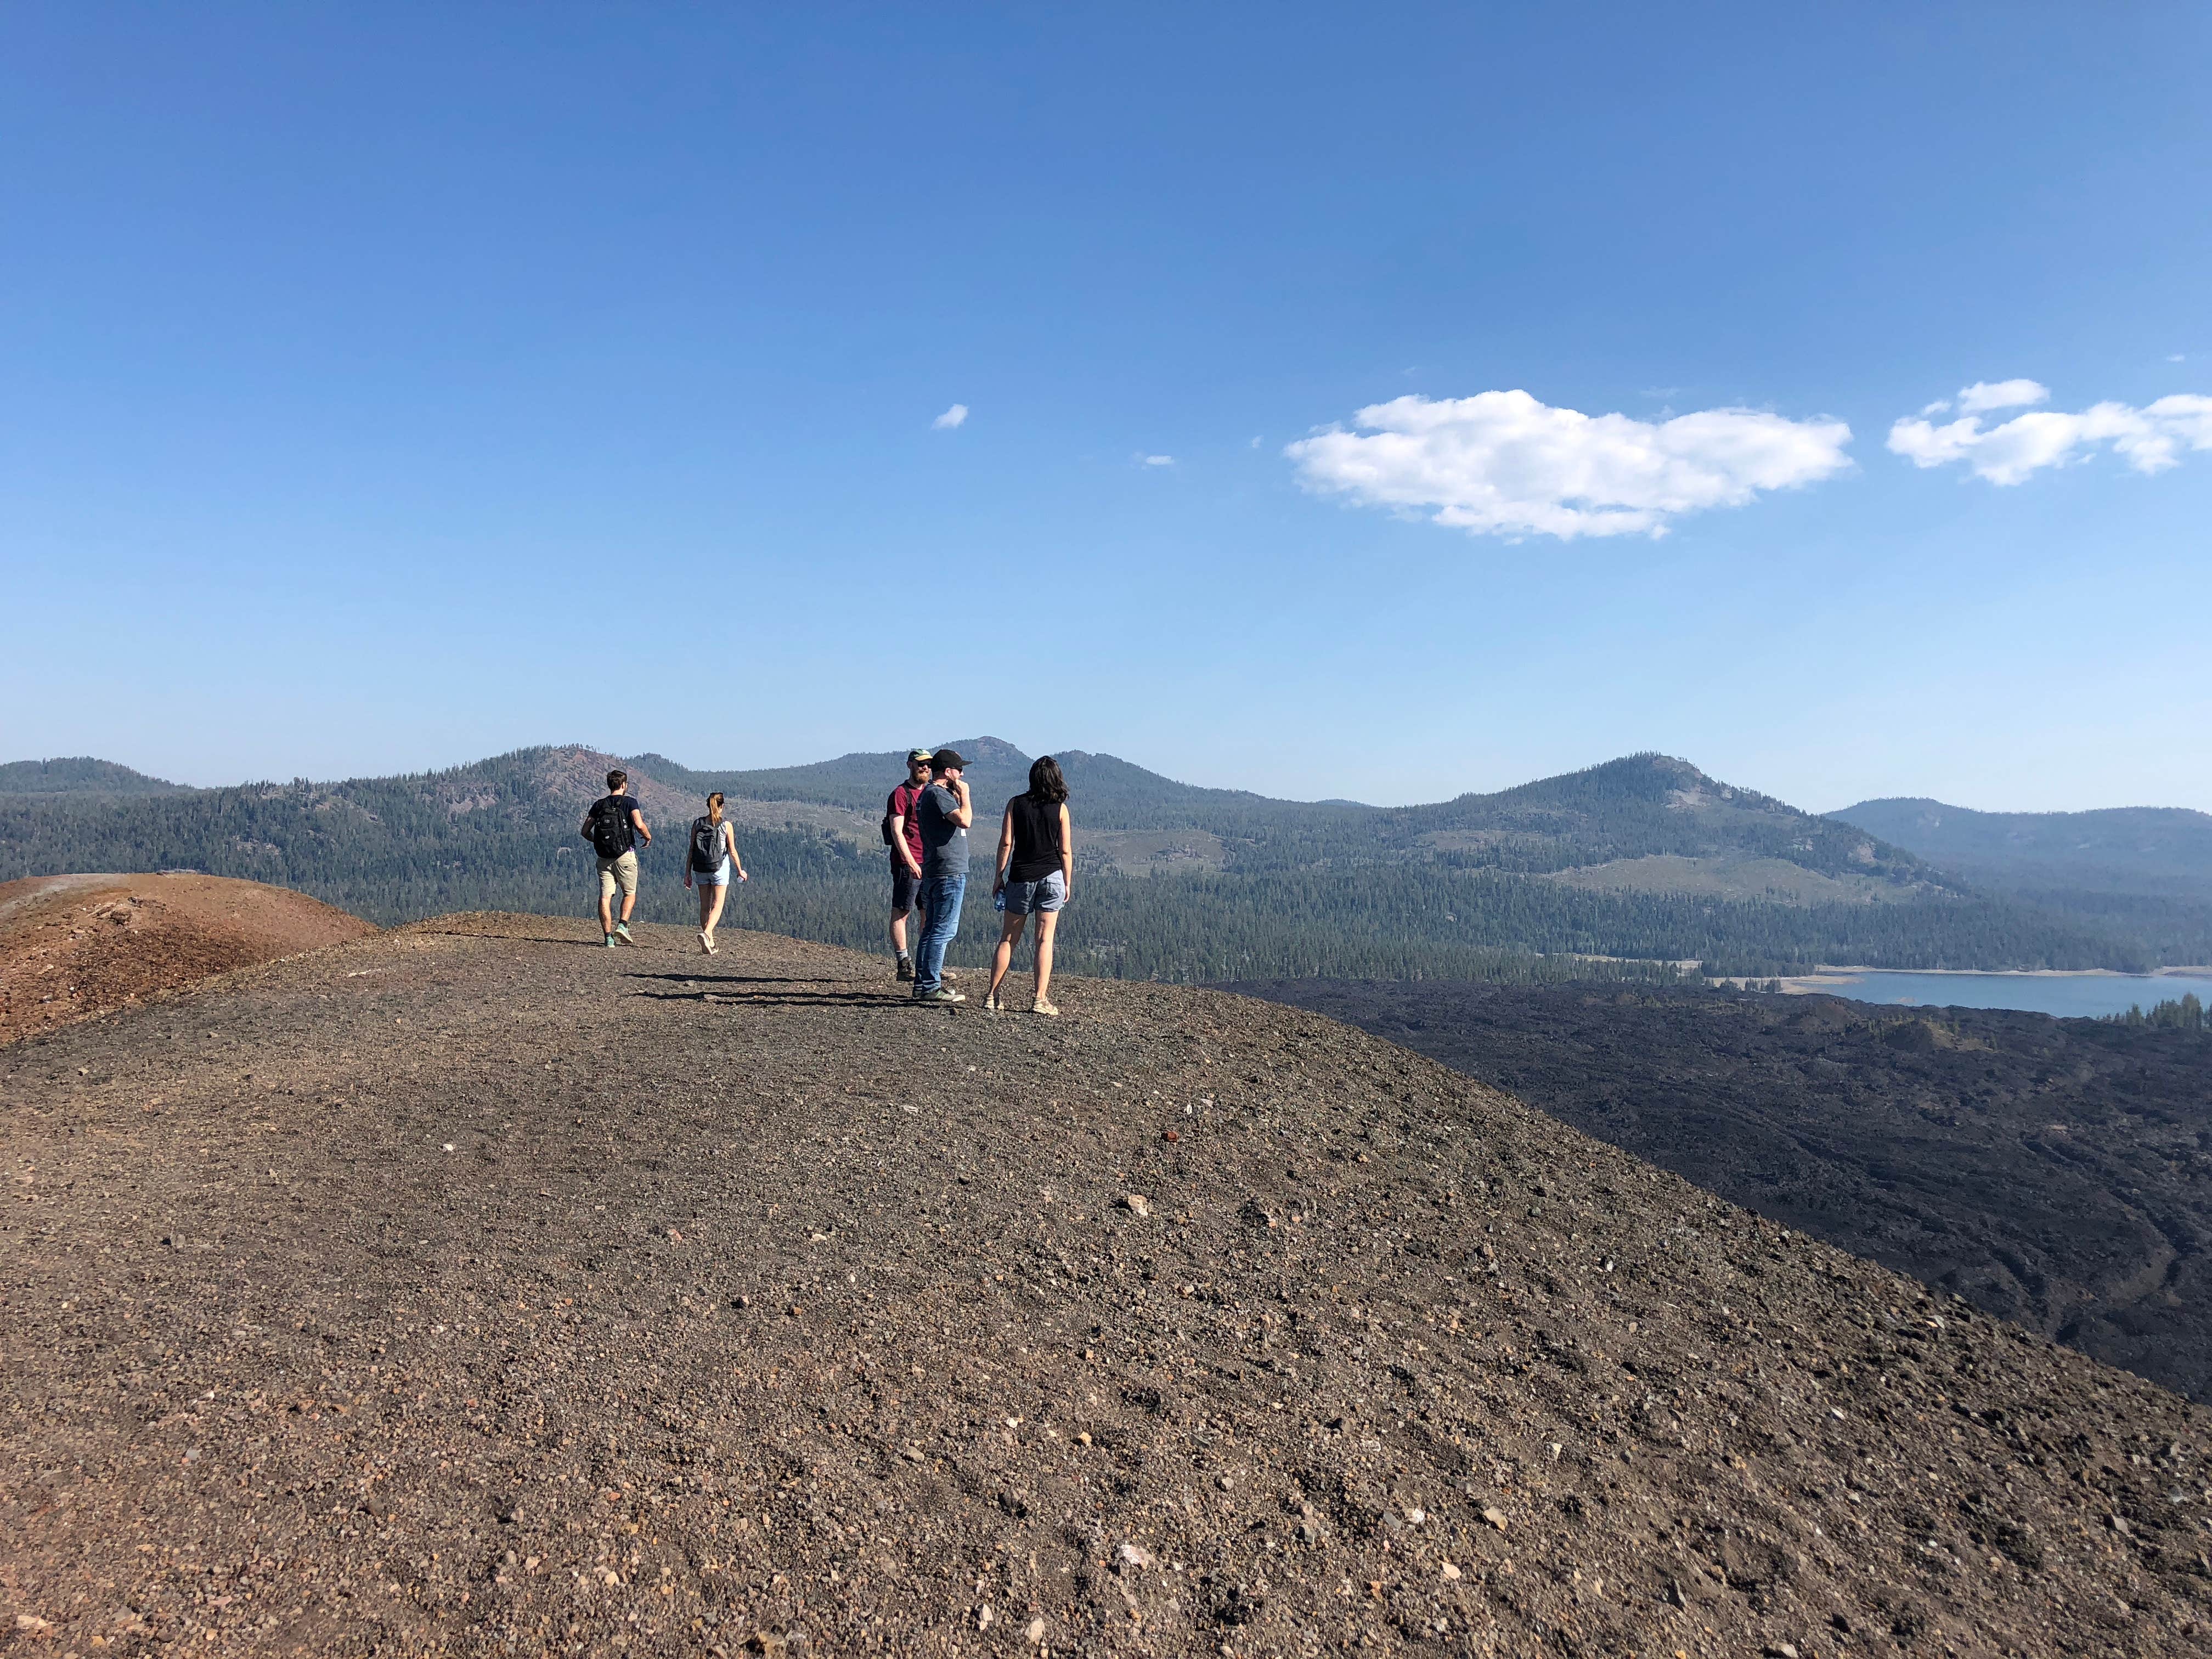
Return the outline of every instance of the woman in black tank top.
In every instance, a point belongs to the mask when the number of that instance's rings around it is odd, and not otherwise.
[[[1029,791],[1009,800],[1004,812],[993,890],[994,906],[1005,913],[984,1007],[989,1012],[1000,1012],[1000,990],[1010,968],[1013,950],[1032,913],[1037,917],[1033,1012],[1055,1017],[1059,1011],[1048,999],[1058,914],[1072,890],[1073,849],[1066,781],[1054,759],[1047,755],[1031,764]]]

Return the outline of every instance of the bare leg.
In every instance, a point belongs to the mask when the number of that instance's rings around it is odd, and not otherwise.
[[[995,997],[1010,969],[1013,949],[1022,935],[1027,919],[1024,915],[1010,913],[1001,916],[1001,937],[994,950],[988,997]]]
[[[603,934],[611,933],[613,927],[613,917],[611,908],[611,891],[603,886],[598,906],[599,917],[601,922]]]
[[[903,912],[892,914],[889,926],[890,937],[897,956],[903,957],[908,956],[907,914]]]
[[[729,890],[727,884],[718,884],[704,889],[702,893],[702,929],[711,939],[714,933],[725,904]]]
[[[1049,1003],[1048,993],[1054,963],[1054,941],[1058,912],[1039,912],[1037,937],[1035,956],[1035,1000],[1041,1003]]]

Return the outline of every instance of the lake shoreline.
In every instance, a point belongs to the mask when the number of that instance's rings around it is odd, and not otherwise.
[[[2212,970],[2172,967],[2148,974],[2130,975],[2112,970],[1948,970],[1832,968],[1825,965],[1816,972],[1779,980],[1781,992],[1792,995],[1833,995],[1860,1003],[1892,1006],[2007,1008],[2057,1018],[2100,1018],[2125,1013],[2130,1006],[2150,1007],[2193,994],[2202,1001],[2212,1002]]]
[[[2112,969],[1905,969],[1819,964],[1810,975],[1783,977],[1780,981],[1787,993],[1794,987],[1818,987],[1820,983],[1854,980],[1865,975],[1910,973],[1919,975],[1941,976],[2079,979],[2094,978],[2150,979],[2163,977],[2212,978],[2212,965],[2167,966],[2136,975]]]

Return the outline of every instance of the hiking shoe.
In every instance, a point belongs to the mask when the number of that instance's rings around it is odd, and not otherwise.
[[[610,937],[611,941],[618,941],[621,945],[628,946],[635,946],[635,942],[630,934],[626,923],[618,922]]]
[[[1032,1013],[1051,1018],[1058,1018],[1060,1012],[1056,1006],[1048,1001],[1040,1000],[1033,1002]]]
[[[895,977],[896,982],[911,982],[915,977],[913,963],[909,957],[901,957],[897,962]]]
[[[941,986],[933,991],[916,991],[914,1000],[919,1002],[933,1004],[959,1004],[967,1000],[964,994],[947,989]]]

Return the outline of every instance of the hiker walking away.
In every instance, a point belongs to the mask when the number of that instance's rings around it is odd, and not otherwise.
[[[707,797],[708,813],[692,820],[684,878],[684,886],[698,888],[700,922],[699,937],[702,951],[712,956],[718,951],[714,934],[723,908],[732,874],[739,883],[749,879],[735,843],[733,827],[724,817],[725,795],[716,791]]]
[[[883,837],[890,848],[891,907],[889,932],[897,957],[896,981],[907,983],[915,980],[914,963],[908,949],[908,915],[916,908],[925,852],[915,807],[921,795],[930,786],[933,756],[927,749],[913,749],[907,756],[908,780],[890,793],[882,824]]]
[[[932,759],[935,779],[915,804],[924,849],[921,899],[924,916],[915,959],[915,1000],[928,1003],[959,1003],[966,998],[945,986],[944,955],[958,929],[968,872],[968,829],[974,817],[969,789],[962,775],[965,761],[956,750],[939,750]]]
[[[1028,791],[1008,800],[1002,820],[993,887],[994,904],[1003,911],[1000,937],[994,953],[985,1008],[994,1012],[1000,1010],[1000,991],[1030,915],[1036,918],[1032,1012],[1054,1018],[1060,1012],[1049,999],[1057,919],[1072,890],[1073,848],[1066,781],[1054,758],[1045,755],[1031,763]]]
[[[616,769],[606,775],[607,795],[594,804],[586,816],[579,835],[592,844],[596,856],[600,890],[599,913],[606,946],[635,945],[628,925],[635,907],[638,875],[637,843],[650,845],[652,837],[637,800],[627,793],[628,775]],[[617,888],[622,895],[619,916],[615,915],[611,902]]]

